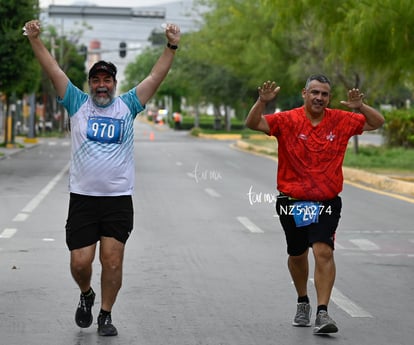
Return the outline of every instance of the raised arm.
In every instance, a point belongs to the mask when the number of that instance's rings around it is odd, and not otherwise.
[[[179,27],[173,24],[167,24],[165,31],[168,42],[168,46],[166,46],[162,54],[157,61],[153,67],[149,75],[142,81],[137,85],[136,92],[138,98],[142,104],[146,104],[151,97],[155,94],[160,85],[167,75],[172,65],[174,59],[175,53],[179,43],[180,39],[180,31]]]
[[[250,110],[247,117],[245,121],[246,126],[251,129],[264,132],[264,133],[269,134],[270,130],[268,124],[263,115],[263,111],[264,111],[267,103],[275,98],[279,92],[280,88],[275,82],[268,81],[263,83],[262,87],[258,87],[259,96],[257,100]]]
[[[24,29],[27,36],[32,47],[34,53],[40,64],[52,82],[56,91],[58,96],[62,98],[64,97],[66,89],[69,79],[60,67],[54,58],[47,49],[44,44],[40,38],[40,22],[37,20],[33,20],[26,23]]]
[[[365,116],[366,120],[363,130],[366,131],[374,130],[380,127],[384,124],[384,118],[381,113],[380,113],[374,108],[363,103],[364,94],[359,91],[359,89],[353,89],[348,91],[348,101],[341,101],[341,105],[342,104],[352,109],[356,109]]]

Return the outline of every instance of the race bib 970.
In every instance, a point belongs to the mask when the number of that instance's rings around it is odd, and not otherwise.
[[[124,130],[124,120],[105,117],[89,117],[87,125],[87,138],[93,141],[96,141],[102,143],[116,143],[118,144],[122,142]]]

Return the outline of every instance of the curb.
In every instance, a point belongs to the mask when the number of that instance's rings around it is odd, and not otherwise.
[[[362,183],[366,185],[372,186],[380,190],[386,191],[390,191],[395,193],[407,195],[414,198],[414,183],[403,181],[397,179],[382,175],[380,175],[357,169],[347,167],[343,167],[343,171],[344,179],[351,182],[355,182]]]
[[[16,147],[10,148],[0,147],[0,160],[3,160],[21,152],[29,150],[39,145],[40,144],[39,140],[33,141],[23,141],[21,140],[16,142]]]

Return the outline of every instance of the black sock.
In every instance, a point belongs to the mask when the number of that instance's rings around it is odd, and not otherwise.
[[[308,303],[310,302],[308,296],[306,295],[304,296],[299,296],[297,302],[300,303]]]
[[[102,309],[101,308],[99,315],[100,316],[105,317],[109,315],[111,315],[111,311],[106,311]]]
[[[319,305],[317,308],[317,314],[321,311],[326,311],[327,313],[327,305]]]
[[[82,292],[82,294],[86,297],[91,296],[89,295],[93,294],[93,289],[90,287],[86,292]]]

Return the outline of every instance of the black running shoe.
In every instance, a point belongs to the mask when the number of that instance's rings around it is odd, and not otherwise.
[[[118,334],[117,330],[113,324],[112,325],[111,314],[108,314],[104,315],[100,314],[98,317],[98,334],[101,336],[115,336]]]
[[[92,288],[88,296],[83,295],[81,292],[80,299],[76,312],[75,316],[75,320],[77,325],[82,328],[86,328],[90,326],[93,322],[93,318],[91,310],[93,305],[94,305],[95,295],[94,290],[93,292]]]

